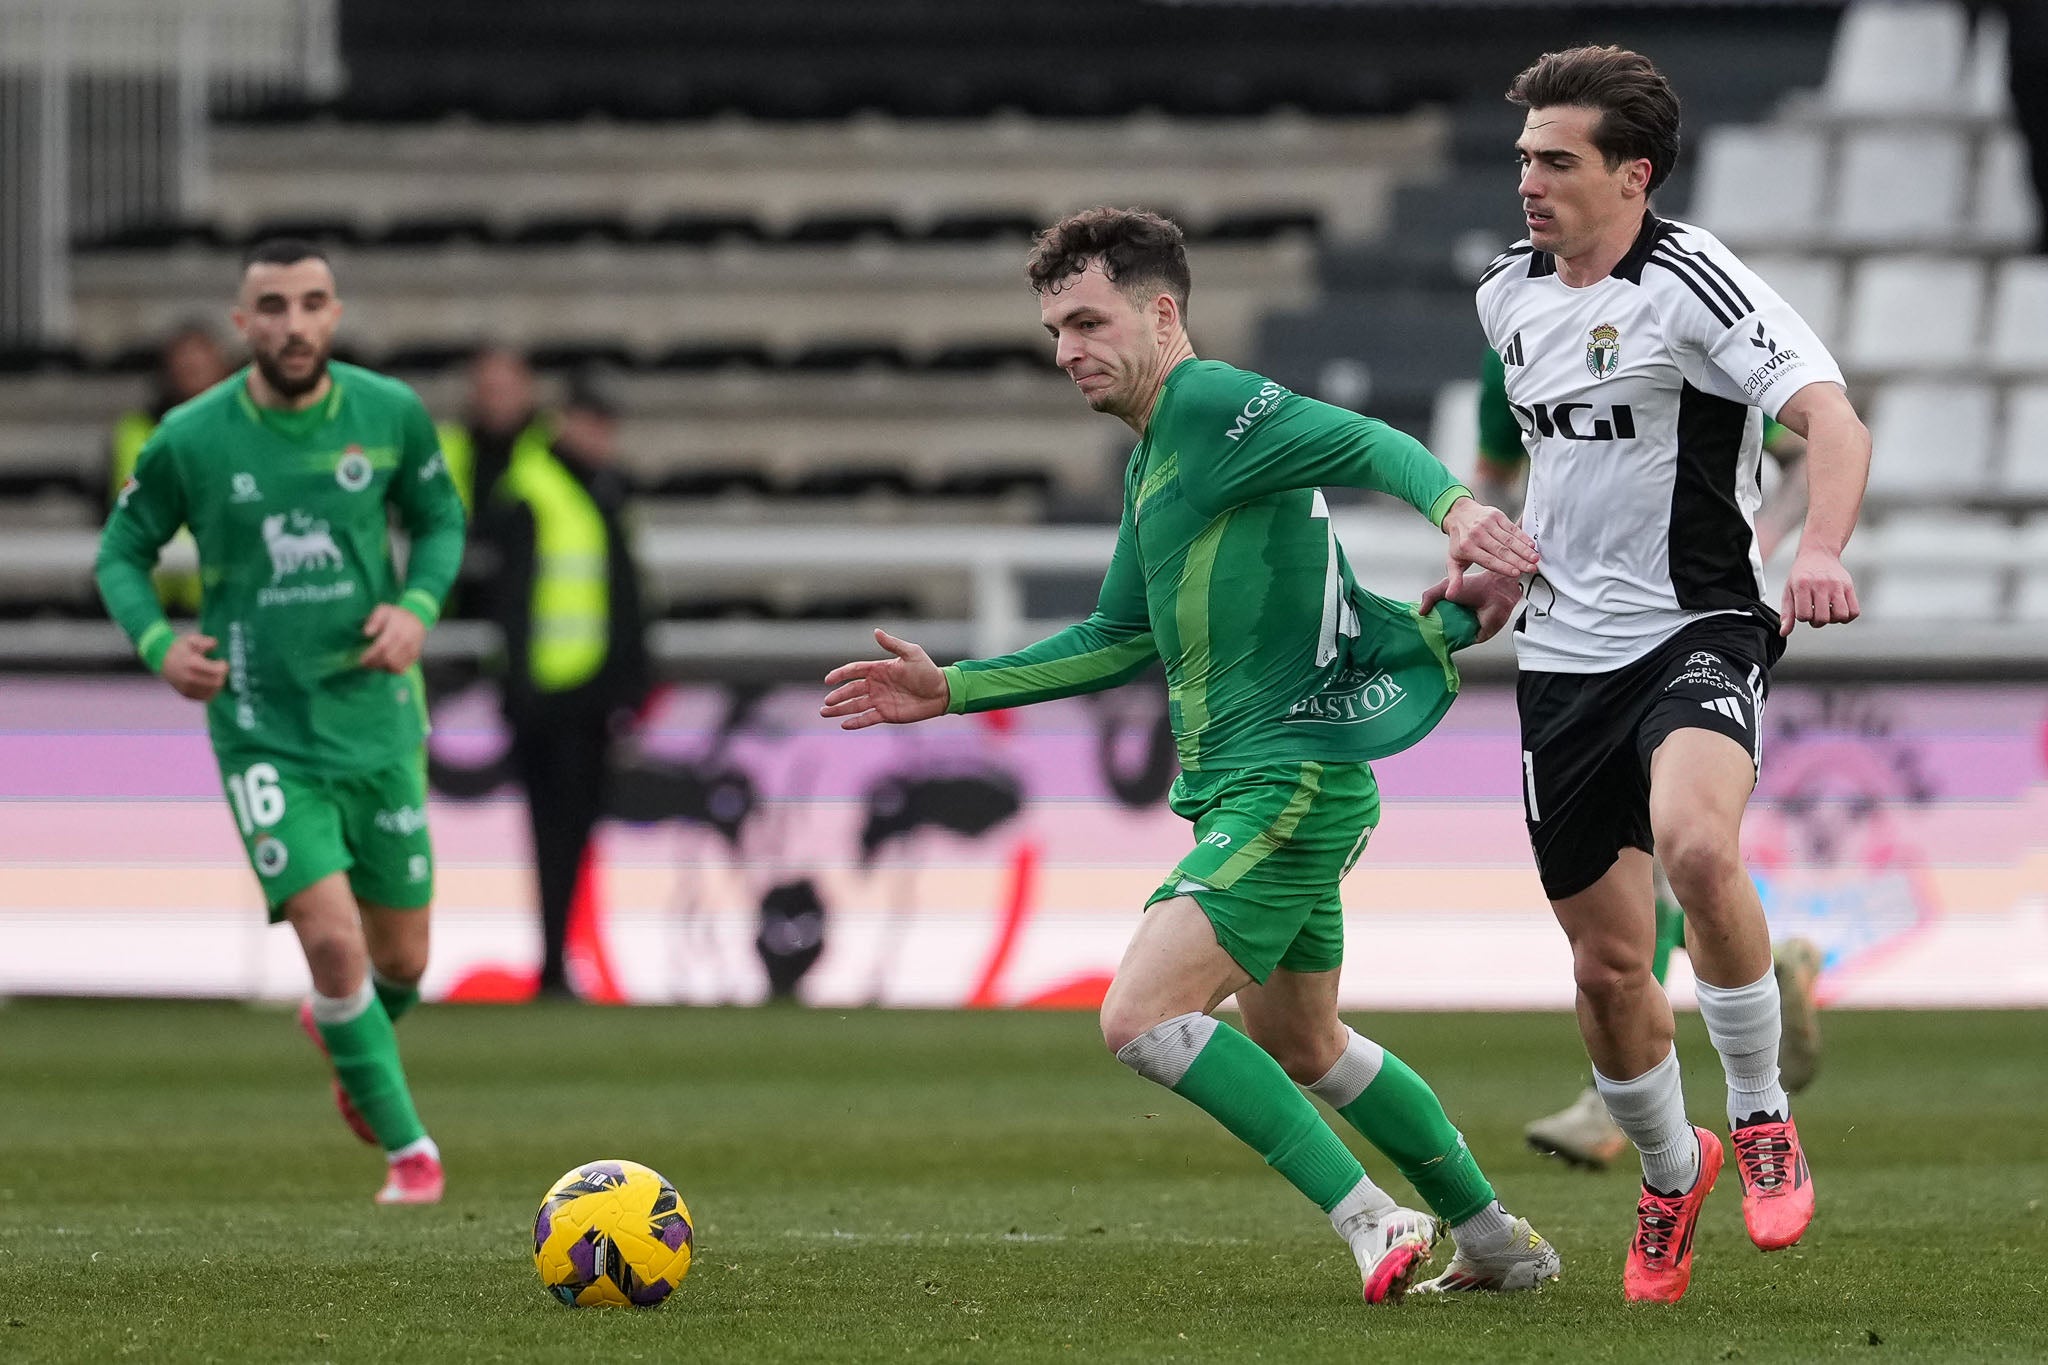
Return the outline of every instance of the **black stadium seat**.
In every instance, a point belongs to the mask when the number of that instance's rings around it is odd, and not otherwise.
[[[790,368],[813,371],[839,372],[871,367],[898,369],[908,368],[910,362],[901,346],[888,339],[824,341],[805,346],[790,355],[788,362]]]
[[[886,241],[902,241],[906,235],[901,224],[888,211],[859,211],[855,212],[830,212],[814,214],[794,223],[781,238],[791,245],[841,245],[863,240]]]
[[[400,218],[391,223],[376,239],[379,245],[398,247],[438,246],[456,243],[488,244],[498,240],[498,231],[488,219],[475,215],[419,215]]]
[[[643,238],[650,244],[699,246],[731,241],[763,241],[769,236],[760,223],[751,216],[736,214],[712,214],[682,213],[667,216],[654,225]]]
[[[569,246],[590,242],[618,244],[634,241],[637,235],[630,224],[621,216],[606,214],[566,214],[532,218],[517,225],[503,237],[511,245],[527,247]]]
[[[652,368],[695,373],[728,368],[765,369],[776,368],[776,359],[768,346],[758,342],[711,343],[687,342],[670,347],[656,355],[652,361]]]
[[[794,479],[787,485],[786,492],[793,497],[839,499],[884,495],[908,497],[914,493],[912,482],[901,470],[868,466],[839,466],[814,469]]]

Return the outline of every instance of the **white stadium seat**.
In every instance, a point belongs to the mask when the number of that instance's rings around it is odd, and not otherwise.
[[[1980,12],[1964,75],[1964,105],[1968,112],[1985,119],[2002,119],[2010,115],[2008,24],[2004,15],[1993,9]]]
[[[1444,384],[1438,391],[1434,402],[1428,444],[1432,452],[1453,472],[1470,471],[1476,466],[1478,447],[1478,380],[1465,379]]]
[[[1745,262],[1790,305],[1832,350],[1840,344],[1844,268],[1839,261],[1824,257],[1784,255],[1752,255]]]
[[[1910,247],[1946,244],[1960,233],[1970,189],[1970,157],[1966,136],[1958,129],[1918,127],[1868,129],[1847,133],[1842,140],[1828,232],[1831,239],[1853,247]]]
[[[2019,133],[2004,128],[1987,138],[1981,151],[1975,198],[1969,217],[1969,230],[1975,239],[1988,245],[2028,248],[2038,239],[2042,214],[2032,186],[2026,146]]]
[[[1819,236],[1828,168],[1828,140],[1819,130],[1785,126],[1722,126],[1708,129],[1701,149],[1699,179],[1690,210],[1693,219],[1732,245],[1804,245]]]
[[[1826,106],[1837,113],[1887,116],[1916,112],[1962,112],[1966,107],[1965,71],[1969,61],[1968,16],[1962,4],[1925,0],[1868,0],[1848,6],[1838,26],[1823,95]]]
[[[1977,263],[1950,257],[1917,255],[1878,258],[1863,262],[1852,279],[1843,362],[1854,369],[1964,369],[1975,359],[1981,343],[1982,273]]]
[[[2017,387],[2010,396],[2001,449],[1999,485],[2006,492],[2019,497],[2048,498],[2048,383]]]
[[[1904,381],[1885,387],[1870,408],[1873,452],[1869,491],[1873,500],[1941,502],[1978,493],[1985,483],[1995,419],[1995,391],[1987,384]]]
[[[2013,528],[1998,518],[1956,513],[1926,513],[1895,516],[1876,529],[1867,561],[1877,565],[1875,580],[1859,595],[1871,619],[1909,620],[1926,619],[1994,620],[2002,615],[2009,564],[2017,547]]]
[[[2017,578],[2013,615],[2023,621],[2048,623],[2048,513],[2037,513],[2022,529],[2018,537],[2018,553],[2022,566]]]
[[[1992,366],[2003,373],[2048,374],[2048,258],[2019,258],[2003,263],[1994,277],[1989,349]]]

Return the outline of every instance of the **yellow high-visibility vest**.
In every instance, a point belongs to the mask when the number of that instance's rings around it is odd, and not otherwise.
[[[149,411],[134,409],[123,414],[116,423],[111,440],[110,496],[116,499],[134,473],[142,450],[159,425],[158,419]],[[202,601],[201,577],[197,570],[169,570],[159,567],[152,574],[160,602],[167,612],[196,616]],[[181,528],[170,543],[189,546],[192,538],[188,530]]]
[[[436,430],[444,462],[467,511],[473,514],[475,510],[475,467],[474,442],[468,429],[463,423],[450,421],[437,424]],[[529,445],[534,445],[544,452],[551,446],[552,432],[547,421],[537,419],[520,432],[513,444],[514,455]]]
[[[586,489],[546,446],[517,442],[507,473],[500,480],[494,495],[526,504],[535,524],[535,568],[531,602],[531,624],[526,667],[533,686],[540,692],[561,692],[580,686],[594,679],[609,651],[609,537],[601,511]]]

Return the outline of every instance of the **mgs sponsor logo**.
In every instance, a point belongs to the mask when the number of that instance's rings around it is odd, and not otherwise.
[[[1389,711],[1406,698],[1406,692],[1387,672],[1383,671],[1362,680],[1356,673],[1341,675],[1330,689],[1295,703],[1284,719],[1290,721],[1316,721],[1343,724],[1363,723]]]
[[[426,816],[423,806],[406,806],[393,810],[379,809],[373,817],[374,826],[380,831],[402,836],[411,836],[426,827]]]
[[[352,579],[281,587],[275,586],[287,577],[314,570],[343,568],[345,559],[325,520],[313,518],[300,511],[265,516],[260,526],[273,571],[272,585],[257,592],[258,605],[274,606],[298,603],[339,601],[353,595],[357,586]]]
[[[1235,443],[1263,416],[1279,404],[1291,392],[1276,383],[1267,380],[1246,404],[1224,433],[1225,439]]]
[[[266,834],[258,838],[254,846],[253,859],[257,871],[264,877],[275,877],[285,870],[289,861],[288,850],[283,842],[274,836]]]

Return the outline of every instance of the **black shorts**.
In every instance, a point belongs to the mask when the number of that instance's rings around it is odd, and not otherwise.
[[[1604,875],[1624,847],[1654,852],[1649,806],[1649,760],[1663,740],[1678,729],[1699,728],[1725,734],[1742,744],[1761,766],[1761,715],[1771,668],[1782,652],[1782,640],[1758,618],[1731,614],[1694,621],[1643,658],[1607,673],[1521,672],[1517,691],[1522,737],[1525,816],[1545,893],[1554,901],[1582,892]]]

